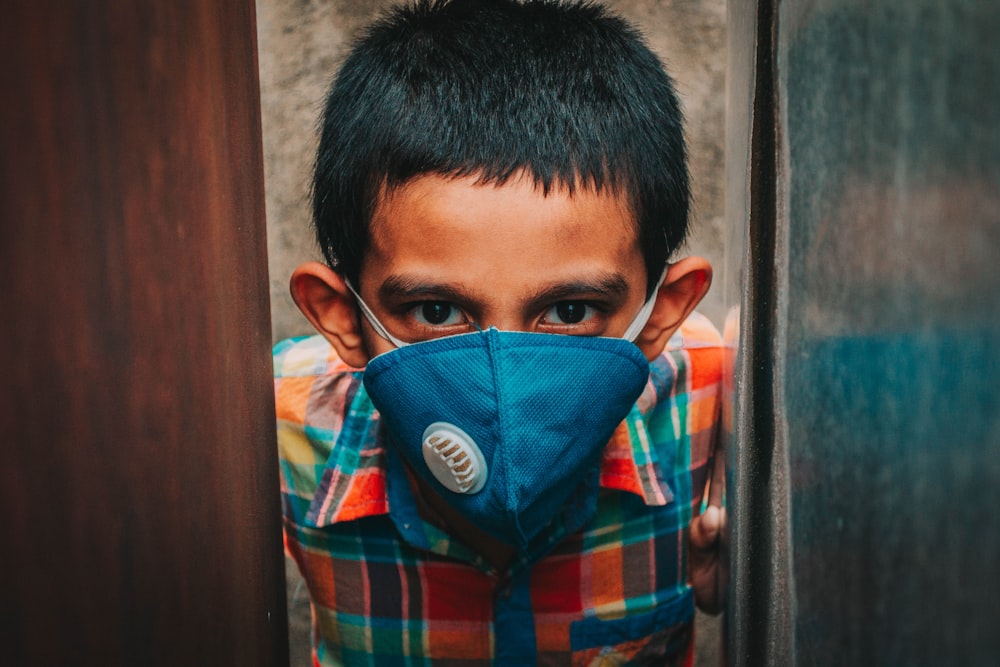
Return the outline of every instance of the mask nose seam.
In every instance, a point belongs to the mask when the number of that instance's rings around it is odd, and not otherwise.
[[[498,445],[495,450],[495,457],[500,457],[502,465],[495,467],[490,470],[498,470],[510,471],[511,468],[506,445],[508,428],[506,422],[508,412],[504,409],[505,403],[505,393],[503,389],[501,359],[504,348],[497,330],[491,327],[486,332],[492,378],[497,405],[498,424]],[[516,507],[517,498],[511,498],[511,487],[509,475],[505,474],[503,481],[503,494],[504,508],[505,514],[510,507]],[[516,529],[519,535],[523,540],[523,532],[521,528],[519,519],[515,514],[513,518]]]

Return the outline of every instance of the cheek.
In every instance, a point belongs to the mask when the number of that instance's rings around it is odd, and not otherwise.
[[[608,326],[604,335],[608,337],[620,338],[623,337],[633,320],[639,309],[638,307],[630,307],[617,312],[608,322]]]
[[[389,351],[395,349],[394,345],[377,334],[368,321],[362,317],[362,344],[366,354],[369,359]]]
[[[645,291],[645,275],[643,272],[643,280],[637,280],[635,284],[642,287],[634,289],[627,303],[612,316],[608,322],[607,335],[611,337],[622,337],[638,316],[646,304]]]

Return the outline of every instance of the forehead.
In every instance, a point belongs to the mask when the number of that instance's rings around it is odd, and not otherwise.
[[[362,270],[363,280],[400,272],[442,280],[451,279],[483,287],[493,283],[498,287],[511,288],[548,280],[570,280],[581,274],[617,272],[644,282],[645,278],[635,219],[625,194],[610,190],[551,188],[547,194],[528,177],[517,177],[501,185],[481,183],[475,176],[454,178],[425,174],[387,192],[379,201],[372,217],[371,242]]]

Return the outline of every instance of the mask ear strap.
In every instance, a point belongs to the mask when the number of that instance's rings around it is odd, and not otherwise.
[[[378,335],[398,348],[406,347],[409,344],[395,337],[384,327],[348,280],[344,280],[348,289],[355,298],[363,314]]]
[[[633,343],[647,323],[655,305],[658,292],[667,275],[668,267],[665,266],[651,294],[633,319],[622,338]]]

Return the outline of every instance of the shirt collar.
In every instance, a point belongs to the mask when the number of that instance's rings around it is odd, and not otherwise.
[[[388,513],[390,505],[387,490],[387,454],[379,430],[379,413],[372,404],[361,380],[363,373],[356,372],[349,392],[354,394],[336,443],[326,463],[321,481],[305,519],[307,524],[317,527]],[[603,453],[599,483],[601,487],[637,494],[647,505],[660,506],[671,503],[674,495],[665,480],[655,448],[644,421],[657,405],[673,394],[677,370],[670,356],[662,355],[651,364],[650,377],[642,394],[624,421],[617,427]],[[414,508],[399,508],[401,512]]]

